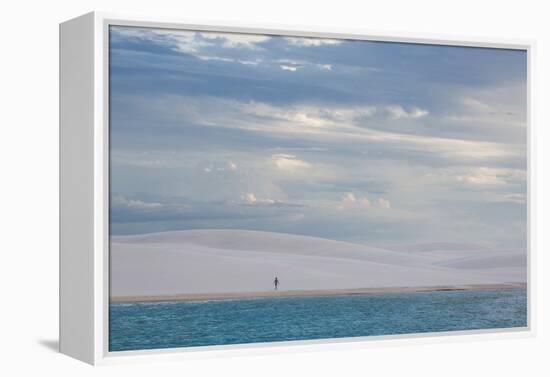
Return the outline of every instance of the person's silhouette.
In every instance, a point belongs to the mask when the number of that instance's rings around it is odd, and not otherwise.
[[[279,282],[278,277],[275,277],[274,282],[274,286],[276,291],[278,288]]]

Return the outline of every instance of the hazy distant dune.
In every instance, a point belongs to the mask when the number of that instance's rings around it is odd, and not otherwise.
[[[521,270],[525,270],[527,265],[527,257],[525,253],[515,252],[492,252],[488,251],[480,255],[460,257],[435,263],[437,265],[446,267],[468,269],[485,269],[508,268]]]
[[[319,238],[275,233],[239,230],[191,230],[131,236],[116,236],[111,238],[111,296],[165,295],[191,293],[245,292],[271,290],[274,276],[279,276],[282,290],[422,286],[519,282],[524,282],[526,273],[524,253],[494,251],[473,246],[466,250],[438,253],[436,247],[424,252],[417,249],[413,251],[396,251]]]

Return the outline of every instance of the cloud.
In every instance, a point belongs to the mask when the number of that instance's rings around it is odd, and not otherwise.
[[[312,68],[317,70],[326,71],[332,71],[334,65],[330,64],[317,63],[305,60],[278,59],[276,62],[282,70],[285,70],[294,72],[300,69],[305,68]]]
[[[110,201],[110,205],[116,207],[123,207],[131,209],[143,210],[159,208],[163,206],[161,203],[155,202],[146,202],[141,200],[127,199],[126,197],[119,195],[115,195],[117,196],[112,197]]]
[[[353,107],[348,106],[276,105],[253,101],[243,102],[211,98],[203,100],[211,108],[217,105],[222,114],[218,121],[211,119],[212,115],[207,113],[201,114],[203,124],[244,129],[274,135],[283,134],[335,143],[363,142],[384,145],[398,145],[400,150],[423,154],[436,155],[449,159],[481,159],[510,157],[524,154],[523,148],[508,144],[429,135],[415,134],[383,129],[374,129],[363,123],[364,118],[373,118],[378,112],[387,110],[388,107],[379,108],[373,105]],[[413,107],[407,111],[402,106],[388,106],[401,118],[414,119],[424,117],[428,111]],[[185,101],[185,106],[190,107],[194,100]],[[227,112],[231,114],[229,120]]]
[[[365,208],[369,208],[371,205],[371,204],[368,198],[366,197],[365,197],[360,200],[361,205]]]
[[[281,64],[279,67],[283,70],[294,72],[301,68],[300,66],[292,66]]]
[[[342,40],[322,38],[318,38],[296,37],[285,37],[286,41],[293,45],[305,47],[317,46],[328,45],[338,45],[342,43]]]
[[[510,193],[488,192],[483,192],[484,198],[487,202],[506,203],[512,203],[521,205],[525,205],[527,202],[527,198],[526,194],[522,193]]]
[[[524,169],[491,167],[481,166],[453,166],[431,172],[425,175],[423,182],[426,184],[433,184],[453,187],[465,191],[480,191],[489,189],[501,191],[506,190],[518,189],[526,186],[527,180],[527,174]]]
[[[248,66],[256,66],[260,64],[262,60],[261,59],[253,60],[244,60],[238,59],[219,56],[209,55],[204,55],[196,53],[197,54],[193,54],[195,57],[201,60],[206,61],[213,61],[233,63],[237,63]]]
[[[211,40],[222,40],[222,47],[227,48],[238,48],[251,49],[255,50],[261,48],[257,45],[269,40],[271,38],[265,35],[247,34],[235,33],[225,33],[213,32],[211,33],[205,32],[200,33],[203,38]]]
[[[255,101],[241,101],[230,99],[222,99],[210,96],[197,97],[181,96],[165,96],[152,99],[145,98],[139,102],[140,108],[150,116],[155,113],[158,118],[166,118],[166,108],[175,109],[167,113],[173,117],[173,122],[194,122],[198,125],[208,127],[240,129],[262,134],[266,137],[291,137],[297,139],[333,144],[358,144],[363,143],[364,147],[389,148],[398,148],[401,154],[411,153],[417,156],[425,156],[434,162],[436,158],[450,160],[468,160],[509,159],[524,155],[524,145],[497,142],[472,140],[458,137],[437,136],[437,132],[422,134],[414,134],[410,130],[398,129],[394,130],[389,127],[377,129],[369,125],[379,121],[375,116],[386,108],[369,104],[361,106],[320,105],[306,104],[281,105]],[[418,111],[409,109],[410,117],[417,116]]]
[[[251,192],[240,194],[240,198],[242,202],[248,205],[259,205],[277,207],[285,211],[289,208],[298,208],[303,206],[295,203],[290,203],[265,197],[259,197],[255,194]]]
[[[526,174],[524,170],[499,168],[480,167],[472,169],[468,172],[456,176],[456,181],[466,184],[473,185],[504,185],[508,183],[523,183],[526,179]]]
[[[371,204],[368,198],[366,197],[360,197],[356,196],[353,192],[346,192],[342,197],[341,201],[344,205],[338,206],[339,209],[343,209],[346,208],[344,206],[349,206],[356,208],[370,208]]]
[[[152,98],[132,98],[132,104],[148,121],[160,125],[167,122],[179,126],[170,126],[169,133],[184,132],[186,124],[206,128],[201,133],[207,135],[224,133],[229,136],[233,134],[228,129],[237,129],[243,131],[235,134],[250,139],[269,141],[269,146],[278,145],[277,138],[293,139],[295,143],[315,143],[325,148],[329,146],[336,149],[353,147],[373,156],[380,151],[392,151],[393,155],[405,156],[435,164],[463,163],[467,161],[480,161],[485,164],[501,161],[516,161],[525,154],[525,146],[517,142],[484,141],[453,136],[439,136],[439,123],[429,123],[426,134],[414,132],[421,126],[414,124],[405,124],[401,127],[393,128],[389,125],[398,123],[383,123],[377,115],[382,107],[371,104],[364,104],[360,106],[343,106],[336,104],[274,104],[257,101],[245,101],[208,96],[184,96],[166,95]],[[167,164],[165,158],[147,158],[151,161],[162,161],[161,167]],[[140,115],[133,122],[146,122]],[[135,125],[129,123],[127,127],[135,129]],[[376,128],[380,123],[388,126]],[[132,160],[127,160],[128,164],[133,164]],[[193,135],[186,133],[185,138]],[[231,136],[230,141],[236,140]],[[222,131],[225,127],[228,131]]]
[[[429,115],[429,111],[427,110],[416,107],[413,107],[409,112],[409,117],[414,118],[420,118]]]
[[[502,185],[506,183],[503,179],[500,178],[496,175],[488,173],[476,173],[474,174],[457,176],[456,178],[458,182],[477,185]]]
[[[394,119],[413,119],[425,117],[429,114],[429,111],[417,107],[413,107],[408,111],[401,106],[397,105],[393,105],[385,107],[385,111]]]
[[[177,52],[191,55],[203,61],[234,63],[249,66],[257,66],[261,65],[268,66],[275,64],[281,69],[292,73],[305,67],[315,67],[321,70],[329,71],[333,68],[332,64],[313,62],[305,60],[297,61],[286,59],[273,59],[262,45],[271,40],[272,36],[254,34],[211,32],[203,32],[184,30],[150,29],[127,27],[117,27],[111,29],[111,35],[112,41],[132,41],[151,42],[157,45],[165,47]],[[308,46],[337,45],[342,41],[328,39],[306,38],[284,38],[288,43],[294,46]]]
[[[381,196],[378,200],[380,207],[385,209],[389,209],[391,208],[391,204],[389,200],[385,199],[382,197]]]
[[[111,38],[115,40],[122,38],[126,40],[143,41],[147,41],[168,47],[174,50],[190,54],[194,54],[205,48],[215,46],[213,42],[201,37],[201,33],[189,31],[181,31],[162,29],[150,29],[130,27],[117,27],[111,29]]]
[[[252,193],[245,193],[239,201],[202,201],[192,200],[186,197],[164,197],[158,206],[141,205],[147,201],[134,199],[128,206],[125,200],[115,205],[111,204],[110,220],[112,225],[117,225],[114,229],[115,233],[127,232],[121,229],[142,229],[146,232],[151,232],[151,227],[155,228],[160,227],[159,231],[181,226],[182,222],[195,226],[213,222],[227,228],[228,220],[232,225],[241,222],[257,222],[259,218],[268,221],[280,221],[285,224],[291,215],[302,212],[306,207],[286,203],[267,198],[261,198]],[[121,228],[122,223],[128,224]]]
[[[356,203],[357,201],[357,199],[354,193],[350,192],[348,192],[343,195],[342,200],[343,203]]]
[[[293,72],[297,71],[299,69],[303,68],[307,63],[308,62],[285,59],[278,59],[277,62],[282,70],[285,70]]]
[[[481,101],[474,98],[469,97],[465,97],[460,100],[461,103],[467,108],[476,112],[488,112],[492,110],[491,106]]]
[[[294,61],[283,59],[285,60],[278,60],[279,66],[282,70],[286,70],[289,71],[294,72],[300,69],[308,67],[309,68],[316,68],[322,71],[333,71],[333,64],[328,64],[314,63],[307,61]]]
[[[208,32],[200,32],[181,30],[155,29],[151,29],[128,27],[117,27],[111,29],[111,38],[115,41],[119,40],[148,41],[171,49],[174,51],[192,55],[201,60],[206,61],[214,61],[238,63],[245,65],[258,65],[261,60],[239,59],[226,55],[224,50],[262,50],[260,44],[269,41],[271,37],[263,35],[232,33]]]
[[[258,202],[258,200],[254,194],[252,193],[246,193],[241,195],[241,199],[245,202],[249,204],[253,204]]]
[[[261,59],[258,59],[254,60],[237,60],[240,64],[247,65],[255,66],[259,65],[262,61]]]
[[[230,62],[234,62],[237,60],[230,58],[228,58],[216,56],[198,55],[194,55],[201,60],[208,61],[215,61]]]
[[[299,169],[310,168],[311,164],[305,161],[298,159],[295,155],[285,154],[273,154],[271,157],[273,162],[278,169],[285,171],[294,171]]]
[[[235,174],[238,169],[237,165],[231,161],[208,160],[204,160],[195,165],[195,170],[206,174],[217,175],[227,178]],[[175,165],[170,165],[170,168],[178,167],[185,168],[190,168],[192,167],[185,164],[178,165],[174,164]],[[195,181],[199,177],[194,177]],[[177,156],[173,158],[177,160]]]

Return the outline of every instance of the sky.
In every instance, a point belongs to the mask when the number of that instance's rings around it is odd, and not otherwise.
[[[305,235],[373,245],[445,242],[483,245],[488,247],[526,249],[527,184],[526,125],[526,51],[519,50],[204,32],[112,26],[110,30],[110,217],[112,234],[135,234],[188,229],[248,229]]]

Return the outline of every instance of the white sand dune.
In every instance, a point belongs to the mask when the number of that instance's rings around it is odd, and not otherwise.
[[[313,290],[388,287],[421,287],[444,285],[491,284],[526,281],[526,253],[510,251],[495,251],[470,245],[455,247],[445,244],[444,250],[440,251],[433,245],[425,249],[417,246],[390,250],[319,238],[275,233],[239,230],[191,230],[132,236],[116,236],[111,238],[111,296],[143,296],[232,292],[253,292],[271,290],[274,276],[279,276],[282,290]]]

